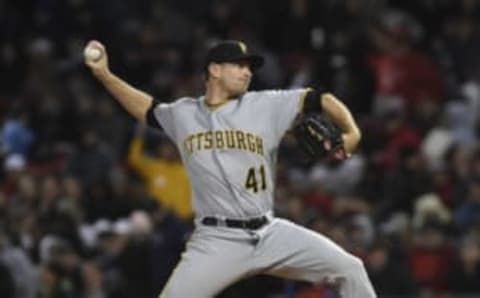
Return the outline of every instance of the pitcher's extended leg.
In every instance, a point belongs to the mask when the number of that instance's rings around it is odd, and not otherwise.
[[[309,281],[315,283],[325,281],[333,281],[338,282],[341,298],[366,298],[377,297],[369,280],[362,261],[358,258],[348,253],[325,236],[285,220],[277,219],[273,226],[269,229],[260,244],[261,249],[256,259],[256,264],[260,264],[267,273],[273,275],[291,279]]]
[[[187,245],[187,249],[162,292],[159,298],[182,298],[186,297],[205,298],[209,298],[213,297],[225,288],[242,277],[246,272],[249,265],[252,251],[252,246],[246,242],[233,241],[215,237],[211,235],[206,236],[199,232],[196,236],[195,233]]]

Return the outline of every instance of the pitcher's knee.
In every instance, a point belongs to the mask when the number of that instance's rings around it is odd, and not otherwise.
[[[355,293],[363,298],[372,298],[376,297],[373,287],[368,277],[363,261],[357,257],[353,256],[349,256],[349,258],[345,261],[342,273],[345,279],[347,290],[351,295]],[[361,297],[359,296],[347,296],[348,297]]]
[[[368,281],[366,270],[362,260],[354,256],[350,256],[344,260],[340,269],[340,275],[345,279],[347,283],[364,283]]]
[[[362,260],[357,257],[349,255],[348,257],[344,259],[341,263],[340,270],[344,275],[349,275],[351,274],[355,275],[360,273],[361,272],[365,272],[365,268]]]
[[[356,257],[353,257],[354,260],[351,262],[355,263],[352,265],[355,269],[359,271],[364,272],[366,271],[365,266],[363,262],[360,258]]]

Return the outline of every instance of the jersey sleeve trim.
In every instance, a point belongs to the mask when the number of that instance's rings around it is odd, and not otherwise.
[[[156,100],[152,100],[152,102],[149,108],[146,113],[146,119],[147,123],[150,127],[157,128],[161,128],[160,124],[156,118],[154,112],[155,108],[157,107],[160,102]]]

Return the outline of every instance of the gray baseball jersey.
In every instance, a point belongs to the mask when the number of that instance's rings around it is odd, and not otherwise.
[[[212,111],[205,103],[204,99],[184,98],[170,104],[159,104],[154,108],[153,112],[160,125],[180,150],[183,161],[188,171],[193,190],[193,205],[197,217],[210,216],[223,216],[233,218],[245,218],[263,215],[272,209],[273,201],[274,177],[276,162],[276,154],[280,140],[302,107],[302,99],[306,89],[296,89],[298,90],[249,92],[237,100],[232,100]]]
[[[244,277],[261,273],[287,278],[316,282],[327,280],[339,283],[341,297],[352,297],[372,298],[375,294],[360,260],[353,256],[325,237],[286,220],[272,217],[274,181],[276,155],[281,138],[301,110],[306,89],[285,91],[248,92],[238,99],[230,101],[211,111],[203,99],[183,98],[171,104],[158,104],[149,112],[149,122],[156,121],[177,145],[189,174],[193,191],[193,203],[197,218],[197,225],[177,266],[160,297],[165,298],[182,298],[186,297],[209,298],[214,296],[227,286]],[[256,230],[202,225],[199,219],[206,217],[246,219],[265,215],[269,218],[269,223]]]

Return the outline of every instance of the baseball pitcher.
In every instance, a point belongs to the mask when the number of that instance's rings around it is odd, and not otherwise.
[[[205,60],[205,95],[198,98],[186,97],[171,103],[159,103],[151,96],[131,86],[110,71],[105,47],[99,41],[89,41],[84,52],[95,52],[95,55],[85,55],[85,62],[95,76],[121,105],[135,118],[154,127],[161,127],[177,146],[189,175],[193,191],[192,201],[195,212],[195,228],[180,261],[161,294],[162,298],[213,297],[231,284],[245,277],[261,273],[285,278],[313,282],[332,282],[338,285],[341,296],[365,298],[376,297],[361,260],[350,254],[324,236],[286,220],[274,217],[272,213],[275,182],[276,155],[282,135],[291,127],[297,115],[324,112],[334,125],[326,125],[321,119],[309,118],[298,127],[297,134],[311,155],[327,155],[343,158],[353,152],[360,139],[360,132],[349,110],[331,94],[322,94],[311,89],[247,92],[254,71],[264,64],[263,57],[250,53],[245,43],[237,41],[223,41],[210,49]]]

